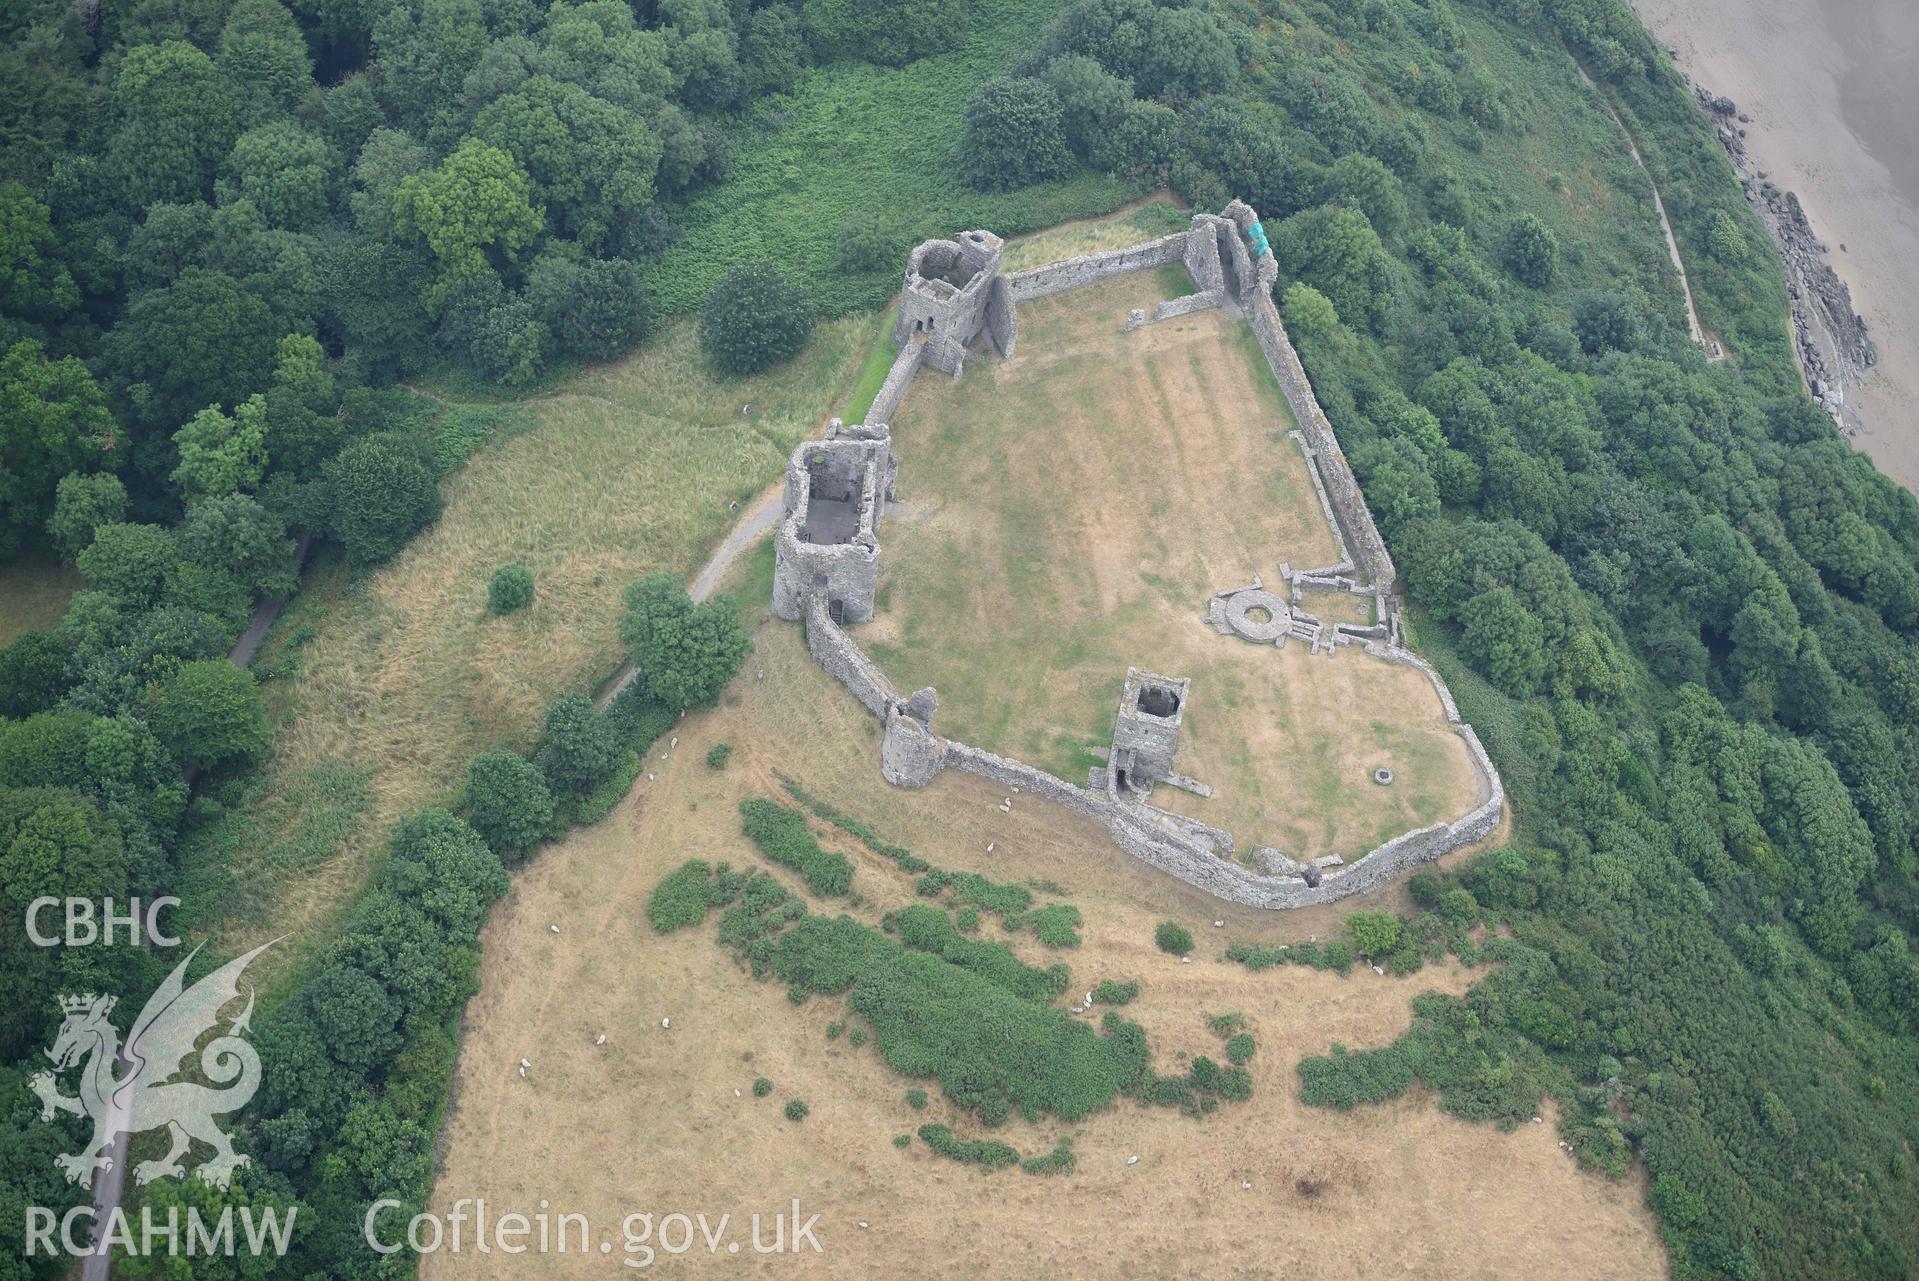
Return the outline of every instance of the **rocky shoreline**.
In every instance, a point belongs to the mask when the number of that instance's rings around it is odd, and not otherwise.
[[[1770,231],[1784,266],[1790,298],[1796,348],[1806,389],[1831,415],[1844,434],[1850,435],[1862,425],[1856,408],[1847,401],[1847,392],[1858,387],[1879,358],[1864,320],[1853,307],[1850,290],[1827,260],[1829,249],[1814,232],[1795,193],[1779,189],[1764,170],[1758,169],[1747,150],[1744,125],[1750,122],[1733,101],[1694,83],[1693,94],[1711,119],[1746,194]]]

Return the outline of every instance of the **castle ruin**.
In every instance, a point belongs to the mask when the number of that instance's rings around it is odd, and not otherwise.
[[[788,460],[783,516],[775,533],[774,613],[804,623],[809,652],[883,723],[882,773],[894,785],[919,788],[952,767],[1049,799],[1104,824],[1122,848],[1162,870],[1224,899],[1277,910],[1336,901],[1491,834],[1504,811],[1504,786],[1471,725],[1463,722],[1445,682],[1430,665],[1403,646],[1392,562],[1341,448],[1292,347],[1271,296],[1278,269],[1255,211],[1236,199],[1220,214],[1195,213],[1187,229],[1140,244],[1010,273],[1001,272],[1002,239],[980,229],[916,247],[905,272],[893,340],[900,351],[862,426],[831,425],[825,439],[802,442]],[[1281,647],[1293,638],[1330,657],[1342,646],[1360,646],[1369,656],[1418,668],[1432,683],[1448,721],[1464,742],[1478,785],[1477,803],[1461,818],[1402,833],[1349,864],[1334,854],[1301,864],[1272,849],[1250,851],[1251,868],[1235,860],[1232,833],[1150,804],[1153,788],[1161,783],[1206,796],[1210,788],[1173,770],[1191,681],[1129,667],[1115,716],[1112,744],[1083,786],[934,732],[939,698],[930,687],[903,697],[844,629],[872,617],[880,567],[879,529],[899,471],[891,443],[890,421],[921,364],[960,378],[970,346],[984,333],[1003,357],[1012,355],[1018,332],[1017,303],[1118,275],[1183,264],[1196,290],[1130,316],[1127,329],[1217,307],[1245,317],[1299,426],[1292,432],[1339,550],[1336,564],[1300,570],[1281,562],[1279,592],[1259,581],[1219,591],[1204,605],[1218,633]],[[1350,593],[1371,598],[1371,623],[1324,622],[1306,610],[1305,591]]]

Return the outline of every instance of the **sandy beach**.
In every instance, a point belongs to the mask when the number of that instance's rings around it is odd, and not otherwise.
[[[1912,0],[1633,0],[1642,20],[1695,82],[1734,100],[1751,119],[1745,141],[1753,157],[1779,187],[1797,193],[1816,232],[1831,249],[1830,262],[1846,283],[1879,351],[1879,365],[1851,398],[1864,424],[1852,438],[1888,475],[1919,492],[1919,37],[1919,5]]]

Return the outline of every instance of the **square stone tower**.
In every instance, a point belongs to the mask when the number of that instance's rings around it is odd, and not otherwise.
[[[1118,796],[1134,788],[1144,789],[1174,773],[1173,764],[1191,680],[1171,677],[1129,667],[1116,715],[1110,764],[1113,791]]]
[[[988,230],[971,230],[952,240],[928,240],[914,249],[906,269],[894,334],[895,345],[902,348],[915,341],[926,344],[922,363],[957,377],[962,370],[967,345],[985,328],[1003,355],[1011,355],[1016,328],[1010,291],[999,271],[1003,241]]]

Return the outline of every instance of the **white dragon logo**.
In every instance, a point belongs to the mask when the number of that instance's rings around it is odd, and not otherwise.
[[[197,1165],[196,1176],[215,1186],[226,1188],[235,1169],[250,1164],[250,1157],[238,1154],[213,1117],[236,1111],[251,1099],[260,1083],[261,1069],[257,1050],[239,1034],[249,1031],[254,998],[249,988],[246,1007],[224,1034],[211,1039],[198,1056],[200,1072],[218,1088],[176,1077],[184,1070],[200,1037],[217,1024],[221,1007],[239,995],[240,973],[271,941],[231,961],[187,989],[183,976],[199,947],[180,962],[149,998],[130,1030],[124,1053],[108,1016],[117,998],[91,995],[60,997],[65,1017],[49,1055],[56,1067],[33,1076],[29,1084],[42,1103],[41,1120],[53,1120],[56,1110],[90,1117],[95,1125],[91,1139],[78,1153],[58,1155],[56,1162],[72,1183],[83,1183],[113,1164],[106,1152],[116,1135],[168,1128],[172,1147],[162,1159],[141,1162],[133,1169],[137,1183],[185,1175],[181,1160],[195,1138],[215,1149],[215,1155]],[[59,1094],[55,1074],[87,1059],[75,1097]],[[114,1076],[116,1059],[129,1067],[124,1076]]]

